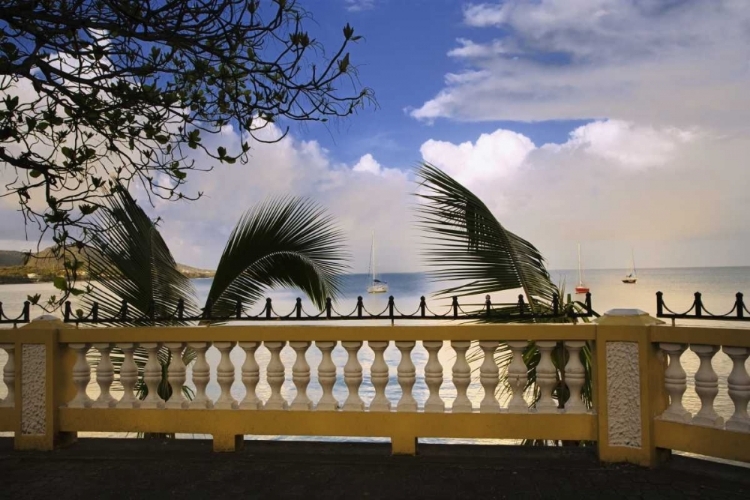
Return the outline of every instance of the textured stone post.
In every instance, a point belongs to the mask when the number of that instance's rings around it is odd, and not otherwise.
[[[598,448],[600,460],[607,462],[630,462],[647,466],[656,465],[665,455],[657,451],[653,439],[653,419],[664,411],[667,404],[664,386],[665,366],[663,354],[657,345],[652,344],[649,337],[650,327],[662,322],[637,309],[615,309],[606,313],[596,321],[597,325],[595,347],[596,371],[595,375],[598,422]]]
[[[61,346],[58,341],[60,330],[70,328],[54,316],[42,316],[21,328],[15,350],[16,370],[16,388],[15,403],[20,421],[15,435],[14,446],[16,450],[51,450],[56,447],[66,445],[75,441],[76,433],[64,433],[59,430],[59,408],[76,397],[77,390],[73,384],[73,369],[76,359],[75,353],[65,346]]]

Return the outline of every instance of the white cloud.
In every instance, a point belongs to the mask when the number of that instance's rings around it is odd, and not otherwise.
[[[372,155],[366,154],[353,166],[335,163],[317,141],[300,141],[290,135],[276,144],[263,144],[250,140],[251,152],[248,164],[219,165],[210,173],[189,173],[189,189],[206,193],[203,199],[189,203],[160,203],[152,213],[163,217],[161,231],[178,261],[192,265],[211,268],[215,267],[227,238],[241,214],[255,204],[269,197],[292,195],[311,198],[325,207],[335,216],[349,243],[353,258],[352,269],[358,272],[367,272],[371,232],[376,232],[379,248],[379,267],[384,271],[406,271],[418,268],[418,256],[414,251],[409,205],[413,185],[404,172],[381,166]],[[225,131],[229,135],[222,138],[212,137],[208,147],[215,147],[222,143],[241,140],[235,131]],[[272,134],[279,131],[271,125],[265,133]],[[199,165],[202,157],[196,156]]]
[[[609,267],[626,264],[630,247],[635,245],[643,266],[679,266],[745,264],[750,263],[740,250],[750,243],[750,223],[740,215],[750,210],[750,201],[745,192],[750,176],[744,160],[750,152],[750,139],[716,135],[658,126],[646,126],[612,120],[591,123],[575,129],[565,143],[535,146],[525,136],[501,129],[481,136],[477,141],[458,144],[428,140],[422,147],[423,158],[453,174],[484,201],[506,227],[538,246],[554,268],[573,267],[575,263],[575,243],[580,240],[591,250],[586,259],[589,267]]]
[[[693,131],[670,128],[659,129],[649,126],[641,126],[618,120],[597,121],[580,127],[571,132],[569,141],[561,145],[551,144],[544,146],[552,150],[574,150],[585,151],[592,156],[613,162],[626,167],[641,168],[663,165],[672,159],[680,146],[696,139],[699,134]]]
[[[507,53],[508,50],[501,40],[494,40],[490,43],[486,44],[476,43],[471,40],[462,38],[458,38],[457,41],[460,46],[449,51],[447,56],[459,58],[477,58],[494,56],[495,55]]]
[[[420,151],[424,160],[444,170],[459,181],[468,185],[508,175],[518,169],[525,159],[529,152],[536,148],[528,137],[512,131],[500,129],[490,134],[482,134],[475,143],[467,142],[456,144],[444,141],[428,140],[421,146]]]
[[[352,12],[357,12],[366,10],[370,10],[374,8],[375,0],[345,0],[346,10]]]
[[[416,118],[429,120],[442,117],[464,120],[511,120],[532,121],[558,119],[614,118],[643,123],[724,128],[744,128],[750,118],[750,95],[745,90],[750,82],[750,9],[745,1],[724,0],[667,2],[624,0],[546,0],[538,2],[509,0],[499,4],[471,5],[464,10],[464,23],[498,33],[495,41],[483,43],[464,38],[448,55],[467,64],[462,70],[448,73],[443,90],[410,113]]]

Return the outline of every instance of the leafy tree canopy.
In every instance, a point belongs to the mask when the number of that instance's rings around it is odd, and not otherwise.
[[[90,215],[102,206],[114,186],[139,184],[150,196],[167,200],[194,199],[202,195],[183,190],[190,170],[213,168],[190,161],[190,149],[201,151],[220,164],[247,160],[248,143],[209,148],[203,139],[230,124],[252,137],[269,123],[278,123],[285,132],[292,121],[322,121],[351,114],[374,98],[370,89],[360,86],[348,50],[360,38],[348,24],[343,28],[341,44],[329,52],[305,30],[311,15],[293,0],[6,0],[0,3],[0,163],[6,189],[0,196],[16,196],[26,221],[51,234],[62,252],[73,244],[83,248],[92,225]]]

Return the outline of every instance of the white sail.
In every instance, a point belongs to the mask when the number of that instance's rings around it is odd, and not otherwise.
[[[372,237],[371,251],[369,269],[369,277],[370,285],[367,289],[368,293],[384,293],[388,292],[388,287],[387,283],[377,278],[376,270],[375,247],[374,231]]]
[[[635,284],[637,281],[637,276],[634,261],[634,253],[631,247],[631,266],[630,271],[622,280],[623,283],[630,284]]]

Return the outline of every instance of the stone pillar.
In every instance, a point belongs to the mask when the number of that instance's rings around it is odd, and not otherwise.
[[[18,411],[19,424],[15,434],[14,447],[18,450],[49,450],[74,442],[77,434],[60,432],[59,407],[75,398],[76,390],[72,379],[73,369],[76,358],[72,350],[58,344],[59,330],[70,327],[55,317],[45,315],[20,328],[23,332],[16,341],[16,407]]]
[[[595,387],[598,415],[598,448],[600,461],[609,462],[629,462],[647,466],[654,466],[665,458],[666,453],[656,450],[653,439],[653,419],[663,412],[668,403],[664,386],[665,363],[660,348],[650,342],[650,327],[662,322],[637,309],[615,309],[605,313],[597,322],[595,354]]]

